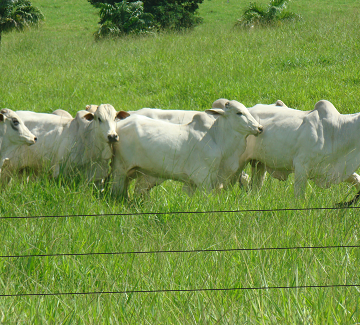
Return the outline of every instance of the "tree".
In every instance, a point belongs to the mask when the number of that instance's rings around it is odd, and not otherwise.
[[[97,2],[95,6],[100,8],[100,25],[99,29],[95,34],[96,39],[109,36],[120,36],[124,34],[131,34],[129,33],[138,34],[149,32],[153,27],[153,16],[148,13],[144,13],[143,3],[140,1],[131,2],[123,1],[119,3],[110,4]]]
[[[154,17],[160,28],[165,29],[174,29],[179,30],[183,28],[190,28],[198,24],[202,21],[201,17],[195,15],[196,12],[203,0],[144,0],[144,8],[145,12],[151,13]]]
[[[87,0],[94,6],[100,9],[100,27],[95,36],[100,37],[106,35],[120,35],[126,33],[132,32],[132,28],[123,28],[121,27],[127,25],[126,20],[128,16],[135,22],[138,17],[141,21],[143,31],[150,27],[158,29],[174,29],[179,30],[185,28],[190,28],[200,23],[203,19],[195,14],[198,6],[204,0],[145,0],[141,1],[131,0]],[[134,17],[134,14],[128,15],[133,11],[135,7],[141,9],[141,15],[137,14]],[[137,8],[136,12],[140,12]],[[122,13],[120,16],[120,10]],[[135,26],[138,26],[137,22]],[[139,29],[136,27],[135,30]]]
[[[26,28],[31,26],[38,25],[39,21],[44,19],[44,17],[40,10],[32,5],[30,1],[26,0],[0,0],[0,46],[1,44],[1,37],[3,32],[9,32],[13,30],[22,31]]]

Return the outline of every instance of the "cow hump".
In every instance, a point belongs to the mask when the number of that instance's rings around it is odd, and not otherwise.
[[[313,112],[318,112],[319,117],[322,118],[327,118],[331,116],[335,116],[340,114],[337,110],[332,103],[326,100],[319,100],[315,105]]]

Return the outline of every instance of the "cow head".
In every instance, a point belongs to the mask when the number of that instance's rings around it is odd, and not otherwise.
[[[106,142],[111,143],[119,141],[119,137],[116,131],[116,120],[127,118],[130,114],[124,111],[117,112],[112,105],[108,104],[102,104],[93,112],[89,112],[83,115],[83,118],[88,121],[92,121],[95,134],[97,138]]]
[[[18,144],[25,144],[32,145],[37,141],[37,137],[33,134],[28,129],[23,122],[15,112],[9,109],[1,109],[0,114],[0,123],[3,124],[4,130],[6,133],[6,137],[11,143]]]
[[[263,127],[257,122],[244,105],[234,100],[232,100],[225,103],[225,108],[223,109],[217,108],[213,108],[205,111],[208,113],[214,115],[219,115],[227,119],[232,128],[236,131],[243,134],[249,134],[258,135],[263,132]]]

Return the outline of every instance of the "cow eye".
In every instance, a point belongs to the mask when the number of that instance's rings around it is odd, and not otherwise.
[[[19,125],[19,121],[17,119],[13,119],[12,121],[14,126],[18,126]]]
[[[236,113],[238,116],[241,116],[244,115],[240,112]]]

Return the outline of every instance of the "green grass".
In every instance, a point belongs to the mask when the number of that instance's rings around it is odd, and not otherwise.
[[[35,0],[47,19],[38,30],[3,35],[0,56],[0,107],[48,112],[58,108],[68,109],[72,114],[90,104],[110,103],[117,109],[134,110],[144,107],[157,107],[167,109],[206,109],[217,97],[236,99],[248,106],[282,100],[291,107],[310,111],[319,99],[329,99],[341,113],[357,113],[360,96],[359,27],[360,6],[357,1],[290,2],[289,10],[300,14],[304,20],[274,28],[244,30],[232,28],[248,1],[204,0],[199,11],[205,22],[189,33],[171,33],[93,42],[98,19],[95,9],[86,1]],[[359,248],[233,252],[143,254],[21,258],[0,258],[0,294],[212,288],[349,284],[359,284]],[[18,219],[2,219],[0,224],[1,248],[0,255],[106,252],[344,245],[359,245],[358,210],[321,210],[311,211],[186,214]],[[325,288],[319,289],[250,290],[88,295],[84,296],[22,297],[0,298],[0,323],[130,324],[235,324],[301,324],[354,324],[360,319],[358,288]],[[0,195],[0,217],[43,216],[145,212],[194,211],[329,207],[355,193],[344,184],[321,190],[310,181],[304,202],[295,201],[293,193],[293,177],[284,183],[268,178],[260,193],[246,193],[237,186],[227,191],[208,195],[198,192],[191,198],[181,191],[181,184],[170,181],[152,191],[143,202],[132,196],[130,202],[120,202],[100,193],[90,184],[76,180],[54,180],[45,175],[34,179],[25,175],[14,178],[9,186],[3,188]]]

